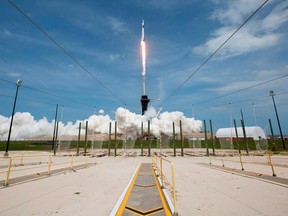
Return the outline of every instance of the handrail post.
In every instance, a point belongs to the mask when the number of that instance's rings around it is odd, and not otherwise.
[[[160,157],[160,168],[161,178],[162,188],[164,188],[163,174],[163,167],[162,162],[163,164],[162,160],[163,161],[162,157]]]
[[[12,162],[12,157],[9,157],[9,162],[7,172],[5,183],[5,186],[9,186],[9,179],[11,170]]]
[[[73,170],[73,163],[74,157],[72,153],[71,160],[71,170]]]
[[[240,153],[239,155],[241,167],[241,170],[244,170],[242,158],[242,154]]]
[[[276,176],[274,169],[274,167],[269,153],[268,155],[269,161],[272,171],[272,175],[275,176]]]
[[[174,121],[172,125],[173,133],[173,145],[174,157],[176,157],[176,150],[175,137],[175,124]]]
[[[22,157],[21,155],[21,160],[20,165],[23,165],[23,159],[24,155],[25,154],[21,153]]]
[[[48,175],[52,174],[51,173],[51,155],[49,155],[48,169]]]
[[[174,209],[174,214],[177,214],[176,201],[176,192],[175,185],[174,170],[174,166],[172,162],[171,164],[172,178],[173,195]]]

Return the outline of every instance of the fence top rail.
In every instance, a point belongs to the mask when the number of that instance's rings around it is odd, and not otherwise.
[[[54,154],[50,153],[52,154],[42,154],[28,155],[22,154],[24,155],[17,155],[9,156],[6,158],[14,158],[12,159],[17,158],[31,158],[40,157],[47,156],[51,156]]]

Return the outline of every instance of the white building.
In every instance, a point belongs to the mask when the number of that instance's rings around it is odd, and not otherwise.
[[[261,127],[257,126],[251,126],[249,127],[245,127],[246,137],[249,138],[253,138],[254,140],[258,140],[267,139],[264,131]],[[222,138],[236,138],[235,128],[234,127],[232,128],[222,128],[218,129],[216,133],[216,137],[221,139]],[[240,138],[244,138],[243,131],[242,127],[237,127],[237,131],[239,139]]]

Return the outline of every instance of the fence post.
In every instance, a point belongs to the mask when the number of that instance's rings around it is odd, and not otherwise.
[[[236,120],[234,118],[234,125],[236,137],[236,142],[238,146],[238,151],[240,155],[241,153],[241,151],[239,142],[238,137],[238,133],[236,124]]]
[[[241,120],[242,127],[244,138],[246,148],[246,152],[248,156],[249,155],[248,142],[247,140],[245,127],[244,122],[245,121]]]
[[[211,138],[212,146],[213,154],[215,157],[215,151],[214,142],[214,138],[212,125],[212,121],[210,118],[209,122],[210,120],[210,126]]]
[[[141,122],[141,156],[143,156],[143,122]]]
[[[181,156],[184,156],[183,144],[183,140],[182,127],[182,122],[180,119],[180,132],[181,146]]]
[[[273,129],[272,126],[271,119],[269,119],[269,123],[271,135],[270,139],[273,145],[272,150],[274,150],[273,147],[274,147],[276,151],[277,149],[277,148],[275,144],[274,135]]]
[[[79,156],[79,148],[80,142],[81,128],[81,122],[79,122],[79,131],[78,136],[77,149],[77,156]]]
[[[56,145],[54,145],[54,155],[56,155],[56,153],[58,146],[58,140],[57,142],[58,138],[58,133],[59,121],[57,121],[56,130],[56,138],[55,139]]]
[[[117,121],[115,121],[115,138],[114,136],[115,140],[115,144],[114,155],[116,158],[117,154]]]
[[[108,156],[110,156],[111,148],[110,150],[111,146],[111,127],[112,129],[111,125],[111,121],[109,124],[109,132],[108,145]]]
[[[151,154],[151,145],[150,132],[150,120],[148,120],[148,156],[152,155]]]
[[[173,145],[174,153],[174,157],[176,157],[176,150],[175,137],[175,124],[173,121]]]
[[[12,162],[12,157],[9,157],[9,161],[6,177],[5,186],[9,186],[9,179],[11,170]]]
[[[85,142],[84,153],[85,157],[87,153],[87,141],[88,127],[88,121],[86,121],[86,125],[85,134]]]
[[[207,141],[207,131],[206,124],[206,120],[203,121],[204,126],[205,138],[206,153],[206,156],[209,156],[209,149]]]

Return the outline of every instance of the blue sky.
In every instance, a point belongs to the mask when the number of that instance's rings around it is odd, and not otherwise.
[[[71,1],[65,0],[53,1],[24,1],[17,0],[12,1],[89,71],[84,70],[67,56],[36,28],[7,1],[0,1],[0,114],[7,117],[11,115],[17,79],[21,79],[23,83],[19,90],[16,112],[30,112],[37,120],[45,117],[50,121],[54,118],[56,104],[63,105],[63,122],[87,119],[93,112],[93,108],[102,109],[113,118],[118,107],[125,107],[135,113],[141,113],[140,98],[142,93],[141,60],[140,42],[141,38],[141,20],[145,19],[145,37],[147,49],[147,93],[150,99],[160,98],[160,102],[154,101],[149,103],[156,108],[162,107],[164,111],[181,111],[188,117],[193,116],[198,120],[212,119],[214,128],[230,127],[230,116],[240,124],[240,110],[242,108],[246,124],[252,126],[256,123],[269,132],[268,119],[272,120],[275,133],[278,133],[274,109],[269,92],[272,88],[276,94],[275,98],[283,131],[288,134],[287,114],[288,96],[287,86],[288,74],[288,2],[281,0],[271,0],[206,64],[174,94],[172,94],[241,24],[247,18],[265,1],[261,0],[241,0],[237,1],[215,0],[202,1],[198,0],[163,0],[87,1]],[[272,79],[276,80],[251,88],[249,87]],[[233,93],[244,88],[249,89]]]

